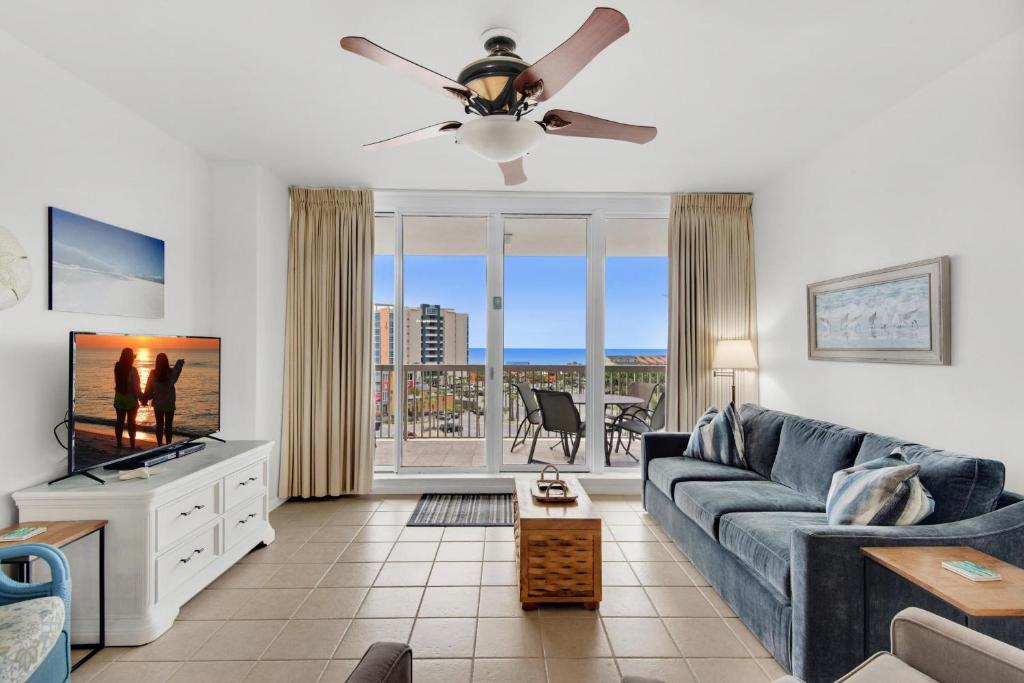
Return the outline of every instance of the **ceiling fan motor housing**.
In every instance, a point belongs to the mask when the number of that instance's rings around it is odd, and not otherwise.
[[[516,41],[513,33],[506,29],[490,29],[481,36],[488,55],[470,63],[463,68],[458,77],[458,82],[468,87],[489,103],[486,114],[503,114],[512,112],[518,104],[519,99],[512,85],[515,80],[529,65],[515,53]]]

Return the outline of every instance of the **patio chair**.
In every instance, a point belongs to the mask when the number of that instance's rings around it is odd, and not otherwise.
[[[573,464],[581,441],[585,434],[585,424],[582,420],[570,393],[559,391],[535,390],[535,394],[541,410],[542,426],[544,430],[558,434],[560,439],[564,454],[569,464]],[[541,430],[536,428],[530,455],[526,463],[533,464],[533,451]]]
[[[665,394],[662,392],[652,411],[638,407],[628,413],[624,411],[608,424],[606,428],[610,435],[614,433],[615,444],[614,452],[618,452],[619,448],[622,444],[622,435],[624,431],[628,434],[628,439],[625,445],[625,451],[634,461],[638,461],[637,457],[631,453],[630,449],[633,441],[646,433],[659,431],[665,428]],[[607,449],[606,464],[610,466],[610,455],[611,449]]]
[[[520,421],[510,451],[514,452],[517,447],[525,444],[531,429],[539,431],[542,421],[540,407],[533,389],[527,381],[513,383],[526,410],[525,416]],[[532,461],[533,453],[532,447],[528,461]],[[536,438],[532,446],[536,446]],[[522,437],[520,442],[520,433]]]
[[[634,413],[640,410],[649,411],[652,398],[660,385],[656,383],[633,382],[628,385],[625,395],[642,399],[642,403],[638,405],[628,406],[621,411],[621,414]]]

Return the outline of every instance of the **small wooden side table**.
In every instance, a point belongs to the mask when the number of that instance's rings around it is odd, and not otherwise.
[[[32,544],[46,544],[59,548],[92,534],[98,532],[99,602],[99,643],[73,645],[73,649],[89,649],[89,652],[72,666],[72,672],[105,647],[106,632],[105,607],[105,529],[108,520],[80,520],[78,521],[27,521],[0,529],[0,534],[25,526],[46,527],[46,531],[28,539],[19,541],[0,542],[0,547],[13,547]],[[26,583],[31,582],[31,555],[3,560],[3,564],[15,565],[18,569],[14,579]]]
[[[1024,569],[1000,560],[974,548],[963,546],[897,546],[893,547],[861,547],[865,560],[865,600],[864,613],[865,653],[888,648],[888,622],[903,607],[916,606],[924,608],[1019,647],[1022,643],[1012,642],[1004,626],[1016,618],[1024,617]],[[942,568],[942,561],[970,560],[1002,575],[1001,581],[975,582]],[[903,580],[915,585],[908,598],[906,588],[898,585]],[[869,583],[874,587],[868,592]]]
[[[576,501],[569,503],[537,503],[532,497],[531,484],[538,476],[534,475],[516,477],[513,500],[516,553],[519,575],[520,600],[524,610],[538,609],[540,603],[582,603],[586,609],[597,609],[602,598],[601,551],[601,519],[578,480],[569,474],[561,477],[578,497]]]

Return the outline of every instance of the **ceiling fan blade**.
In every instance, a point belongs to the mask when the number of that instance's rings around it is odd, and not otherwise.
[[[629,31],[629,25],[625,16],[617,10],[609,8],[597,8],[577,31],[559,46],[522,72],[515,80],[515,89],[537,101],[546,101],[562,88],[598,54],[609,45]]]
[[[523,157],[507,162],[499,162],[499,166],[503,174],[506,186],[518,185],[526,182],[527,178],[524,171],[523,164]]]
[[[385,149],[409,143],[417,142],[428,139],[452,133],[460,128],[462,124],[456,121],[447,121],[426,127],[407,133],[364,145],[364,149],[371,150]]]
[[[548,134],[579,137],[595,138],[619,140],[639,144],[647,143],[655,138],[658,130],[654,127],[625,124],[567,110],[551,110],[542,118],[542,124]]]
[[[341,39],[340,44],[343,49],[376,62],[386,67],[399,71],[423,84],[429,88],[446,93],[465,103],[475,97],[475,93],[460,83],[389,51],[363,37],[348,36]]]

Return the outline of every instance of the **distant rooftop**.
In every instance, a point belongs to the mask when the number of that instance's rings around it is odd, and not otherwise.
[[[610,364],[617,365],[667,365],[667,356],[663,355],[608,355],[607,360]]]

